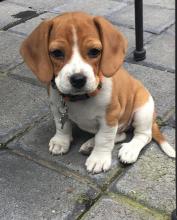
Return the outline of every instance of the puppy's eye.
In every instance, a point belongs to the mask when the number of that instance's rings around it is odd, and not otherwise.
[[[55,50],[51,51],[50,50],[50,55],[57,59],[64,59],[65,57],[65,55],[63,51],[58,49]]]
[[[88,55],[90,58],[94,58],[98,57],[101,53],[101,49],[96,48],[92,48],[88,50]]]

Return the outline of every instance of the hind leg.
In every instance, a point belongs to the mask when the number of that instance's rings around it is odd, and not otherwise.
[[[85,155],[89,155],[93,149],[95,144],[95,142],[94,138],[95,137],[91,138],[81,145],[80,150],[79,148],[79,152],[80,152]],[[124,133],[117,134],[115,138],[115,144],[119,142],[121,142],[126,139],[126,133],[122,132]]]
[[[117,133],[115,140],[115,144],[123,141],[126,139],[126,133],[124,132],[120,133]]]
[[[81,145],[81,146],[79,150],[79,152],[80,152],[85,155],[89,155],[93,149],[95,144],[95,141],[93,136],[92,138],[91,138]]]
[[[121,162],[126,163],[132,163],[136,161],[142,148],[144,147],[151,141],[152,137],[152,125],[153,121],[154,103],[152,97],[150,97],[148,101],[145,105],[141,107],[136,111],[135,110],[133,121],[134,132],[134,136],[130,142],[122,144],[122,146],[120,150],[119,151],[118,156]]]

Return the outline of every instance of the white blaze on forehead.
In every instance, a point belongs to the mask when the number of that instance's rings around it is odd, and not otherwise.
[[[70,77],[74,74],[78,73],[82,73],[87,79],[86,84],[83,89],[83,92],[93,92],[97,87],[97,83],[92,66],[86,62],[83,59],[79,50],[78,42],[78,38],[76,30],[74,26],[72,27],[73,41],[73,45],[71,45],[72,49],[72,54],[70,59],[68,63],[64,65],[64,66],[60,71],[58,74],[58,75],[55,80],[57,86],[60,91],[64,93],[72,93],[73,91],[72,85],[71,85],[70,81]]]
[[[71,65],[73,65],[73,69],[75,70],[75,74],[76,73],[82,72],[84,68],[87,69],[92,67],[86,63],[81,56],[79,49],[78,43],[78,39],[77,35],[76,30],[73,25],[72,29],[73,37],[73,43],[72,54],[70,62]]]

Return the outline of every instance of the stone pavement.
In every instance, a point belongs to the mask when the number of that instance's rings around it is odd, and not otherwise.
[[[86,157],[77,152],[80,146],[91,135],[74,128],[75,141],[68,154],[61,156],[51,156],[48,151],[48,142],[54,134],[54,125],[49,108],[46,89],[36,79],[24,63],[19,54],[19,47],[22,41],[43,19],[50,18],[65,11],[76,10],[86,11],[92,14],[104,16],[114,23],[128,38],[129,46],[125,64],[130,73],[143,82],[150,91],[155,99],[158,116],[158,121],[164,134],[166,134],[168,140],[174,147],[175,143],[175,119],[174,108],[175,104],[174,97],[175,84],[174,63],[174,24],[175,20],[174,11],[175,0],[144,0],[144,37],[147,54],[146,60],[136,63],[133,59],[132,53],[135,45],[134,22],[134,11],[133,0],[104,0],[100,1],[94,0],[44,0],[27,0],[8,0],[0,2],[0,49],[1,53],[0,60],[0,119],[1,123],[0,130],[0,219],[5,220],[13,219],[17,220],[64,219],[84,219],[107,220],[112,219],[143,220],[170,219],[170,215],[175,206],[175,161],[167,157],[154,142],[150,143],[142,153],[135,165],[124,166],[118,162],[117,153],[120,145],[116,145],[113,154],[113,161],[111,170],[105,173],[93,175],[87,173],[84,166]]]

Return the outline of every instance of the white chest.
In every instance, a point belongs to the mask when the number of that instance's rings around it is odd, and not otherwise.
[[[106,109],[111,100],[112,87],[111,80],[112,79],[105,78],[103,82],[103,86],[97,96],[89,98],[88,100],[73,102],[67,102],[68,110],[68,115],[71,121],[75,122],[80,128],[87,131],[92,133],[96,133],[99,127],[99,120],[106,117]]]

